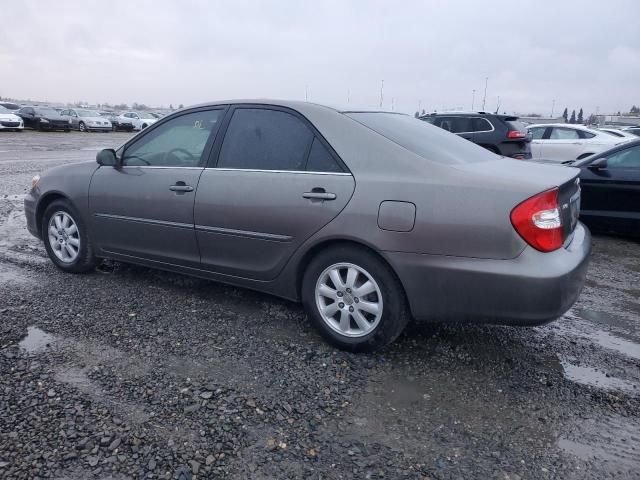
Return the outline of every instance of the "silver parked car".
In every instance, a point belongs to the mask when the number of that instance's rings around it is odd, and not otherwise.
[[[98,131],[112,131],[112,124],[110,120],[102,116],[99,112],[91,110],[74,108],[61,111],[60,115],[70,119],[73,128],[81,132]]]
[[[330,343],[351,350],[372,350],[393,341],[411,318],[430,321],[467,320],[532,326],[558,318],[574,303],[583,285],[591,246],[589,231],[578,222],[580,191],[576,168],[536,164],[503,158],[444,130],[400,113],[344,111],[302,102],[243,101],[206,104],[186,109],[165,117],[116,150],[101,150],[95,162],[57,167],[36,178],[24,202],[29,231],[43,240],[51,260],[62,270],[73,273],[91,271],[101,257],[222,281],[303,302],[312,321]]]

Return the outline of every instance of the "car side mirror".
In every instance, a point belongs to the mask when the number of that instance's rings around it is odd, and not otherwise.
[[[602,157],[589,164],[588,168],[596,170],[605,169],[607,166],[608,159],[606,157]]]
[[[97,163],[102,166],[109,166],[116,167],[118,164],[118,159],[116,153],[114,149],[104,149],[97,153],[96,159]]]

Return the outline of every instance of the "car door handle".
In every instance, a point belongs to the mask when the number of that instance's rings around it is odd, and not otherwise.
[[[336,195],[337,194],[325,192],[324,190],[320,191],[315,191],[315,188],[314,191],[308,192],[303,193],[303,198],[311,199],[324,200],[334,200],[337,198]]]
[[[182,184],[179,183],[175,185],[170,186],[169,188],[171,191],[178,192],[190,192],[194,190],[192,186],[186,185],[185,184],[181,182]]]

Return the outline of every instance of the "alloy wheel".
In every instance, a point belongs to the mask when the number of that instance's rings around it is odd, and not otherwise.
[[[383,299],[381,291],[373,276],[359,266],[349,263],[339,263],[330,266],[323,271],[317,281],[315,291],[316,305],[322,319],[331,329],[344,336],[351,337],[362,337],[372,332],[380,322],[383,312]]]
[[[78,256],[80,249],[80,237],[77,225],[75,221],[67,211],[57,211],[51,216],[48,226],[48,237],[51,249],[56,257],[61,261],[65,263],[71,263],[75,261]]]

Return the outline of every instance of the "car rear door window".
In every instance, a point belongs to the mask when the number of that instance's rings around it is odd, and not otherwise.
[[[454,133],[469,133],[473,131],[472,118],[468,117],[463,117],[452,117],[452,127],[451,131]]]
[[[483,118],[476,118],[478,117],[472,119],[472,127],[474,132],[485,132],[494,130],[492,125],[487,119]]]
[[[577,131],[573,129],[558,127],[553,127],[551,132],[550,139],[553,140],[577,139],[581,138],[580,137]]]
[[[313,141],[313,142],[307,163],[307,171],[318,172],[343,172],[342,168],[336,161],[329,151],[317,137]]]
[[[209,139],[213,139],[221,121],[224,109],[216,109],[189,113],[172,119],[162,124],[150,131],[125,149],[123,160],[123,166],[160,166],[183,167],[196,167],[201,165],[202,155]]]
[[[590,132],[579,130],[578,133],[581,139],[582,138],[586,139],[590,138],[594,138],[596,135]]]
[[[227,130],[221,149],[217,167],[222,168],[269,170],[298,171],[305,170],[305,165],[314,136],[312,132],[302,121],[292,114],[277,110],[253,108],[240,108],[235,110]]]

